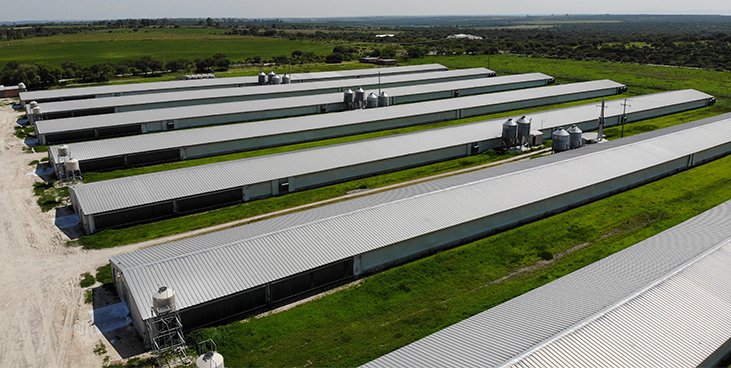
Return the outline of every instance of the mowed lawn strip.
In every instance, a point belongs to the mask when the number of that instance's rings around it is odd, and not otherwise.
[[[676,225],[731,198],[731,156],[682,173],[563,213],[401,266],[367,278],[355,286],[270,316],[197,331],[191,334],[194,340],[213,338],[229,365],[267,367],[300,366],[357,366],[569,273]],[[540,263],[546,254],[568,253],[545,264]],[[495,281],[525,267],[529,269],[500,282]]]

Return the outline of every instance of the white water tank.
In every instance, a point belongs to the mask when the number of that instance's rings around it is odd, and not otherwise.
[[[69,156],[69,146],[64,144],[58,147],[58,156],[61,157],[65,157]]]
[[[71,158],[66,161],[65,162],[65,167],[66,171],[71,172],[76,172],[80,171],[80,167],[79,160],[74,158]]]
[[[157,310],[162,311],[170,310],[171,311],[176,309],[175,295],[174,291],[166,286],[162,286],[153,296],[153,309]]]
[[[199,356],[196,361],[196,368],[224,368],[224,359],[222,355],[216,352],[209,352]]]

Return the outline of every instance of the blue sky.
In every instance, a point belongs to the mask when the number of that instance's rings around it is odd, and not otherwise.
[[[644,13],[667,14],[731,14],[731,3],[727,0],[609,0],[605,1],[575,0],[512,0],[508,1],[482,0],[369,0],[363,1],[341,0],[275,0],[261,1],[239,0],[67,0],[2,0],[0,21],[60,19],[64,20],[95,19],[183,17],[226,17],[245,18],[358,16],[369,15],[468,15],[581,14],[630,14]]]

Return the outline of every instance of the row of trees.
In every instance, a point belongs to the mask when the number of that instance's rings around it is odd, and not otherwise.
[[[30,89],[43,89],[58,85],[66,81],[71,80],[82,83],[105,82],[116,76],[126,76],[139,75],[143,76],[154,75],[167,72],[183,72],[194,71],[199,73],[228,70],[232,62],[226,55],[218,53],[208,58],[203,58],[194,60],[180,59],[171,60],[164,64],[159,60],[147,56],[134,60],[123,61],[115,63],[107,63],[84,66],[70,62],[64,62],[59,66],[42,63],[37,64],[12,62],[7,63],[0,73],[0,84],[9,85],[14,85],[21,82],[25,83]]]
[[[650,23],[651,24],[631,23],[632,24],[570,25],[531,29],[471,29],[447,27],[396,28],[393,37],[374,37],[379,32],[363,28],[353,28],[349,31],[333,32],[326,31],[289,33],[281,32],[280,36],[295,39],[322,40],[355,43],[382,44],[381,50],[390,50],[400,57],[418,57],[429,54],[446,55],[510,53],[541,57],[660,64],[722,70],[731,70],[731,26],[716,25],[707,29],[699,29],[697,25]],[[446,39],[450,34],[465,33],[481,36],[482,40]]]

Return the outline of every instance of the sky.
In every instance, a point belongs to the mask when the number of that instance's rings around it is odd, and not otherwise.
[[[30,0],[0,0],[0,21],[37,20],[84,20],[134,18],[222,17],[241,18],[298,18],[391,15],[531,15],[564,14],[716,14],[731,15],[731,2],[727,0],[614,0],[601,1],[581,0],[380,0],[355,1],[351,0],[272,0],[264,1],[242,0]]]

